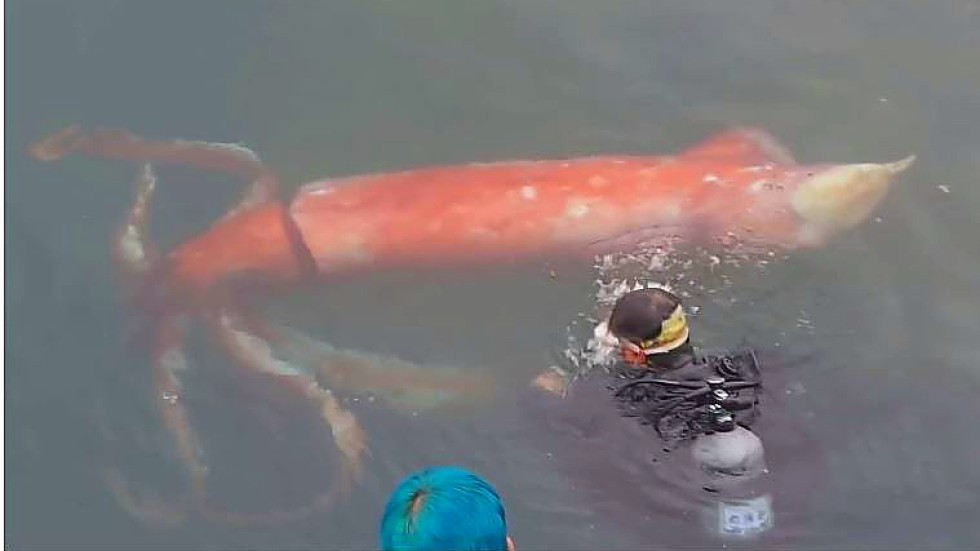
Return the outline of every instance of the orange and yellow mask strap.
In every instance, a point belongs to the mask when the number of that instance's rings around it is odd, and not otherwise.
[[[646,355],[664,353],[674,349],[686,342],[689,336],[689,329],[683,308],[679,305],[668,319],[661,324],[661,330],[657,338],[643,341],[638,345],[629,341],[621,340],[623,357],[628,362],[632,364],[642,364],[646,362]]]

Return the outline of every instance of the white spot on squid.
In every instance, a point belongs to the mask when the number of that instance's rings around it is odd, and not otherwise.
[[[497,237],[497,233],[489,228],[483,227],[473,227],[468,230],[468,234],[473,238],[481,240],[492,239]]]
[[[568,218],[581,218],[585,216],[589,213],[590,209],[588,205],[580,199],[573,199],[568,202],[565,213]]]
[[[757,180],[750,185],[748,189],[752,193],[757,193],[763,190],[766,186],[767,182],[764,180]]]
[[[526,185],[520,189],[520,193],[523,198],[530,201],[536,199],[538,195],[537,189],[534,186]]]
[[[707,183],[712,183],[719,182],[720,178],[714,174],[709,173],[705,177],[704,175],[703,181]]]
[[[141,242],[139,232],[134,226],[130,225],[126,229],[125,233],[120,240],[121,251],[127,263],[132,264],[140,264],[145,258],[145,252]]]
[[[598,188],[604,187],[610,183],[609,179],[599,175],[594,175],[588,179],[588,184],[593,187]]]
[[[317,189],[316,189],[309,192],[310,195],[319,196],[327,195],[334,192],[336,190],[331,187],[322,187]]]

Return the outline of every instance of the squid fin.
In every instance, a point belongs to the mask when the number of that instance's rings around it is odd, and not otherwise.
[[[772,164],[780,166],[792,166],[797,164],[792,154],[779,140],[765,130],[749,127],[740,127],[719,133],[682,152],[680,156],[688,160],[695,159],[711,160],[721,162],[730,162],[749,165]]]

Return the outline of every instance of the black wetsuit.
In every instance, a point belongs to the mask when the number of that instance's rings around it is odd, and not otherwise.
[[[750,427],[759,414],[759,396],[762,378],[755,352],[750,349],[704,355],[697,352],[688,342],[669,353],[649,356],[645,369],[634,366],[618,365],[612,368],[609,388],[625,416],[638,418],[640,422],[651,426],[669,447],[711,430],[711,424],[705,415],[705,405],[711,400],[706,381],[712,378],[723,380],[735,422],[744,427]]]
[[[540,393],[527,401],[534,417],[528,432],[553,457],[555,466],[570,480],[577,492],[609,522],[659,546],[717,545],[720,541],[738,547],[738,539],[722,539],[715,527],[705,525],[703,512],[718,508],[719,501],[727,499],[711,486],[689,450],[694,434],[683,433],[691,427],[661,436],[644,415],[643,408],[615,396],[623,386],[649,377],[700,380],[715,370],[724,355],[700,355],[689,347],[659,359],[651,371],[622,365],[608,370],[598,369],[572,384],[565,398]],[[741,377],[766,376],[761,388],[751,390],[752,400],[759,400],[752,410],[735,415],[763,440],[769,473],[752,484],[752,493],[771,497],[775,520],[771,529],[745,544],[775,546],[796,543],[808,529],[810,510],[827,470],[822,455],[802,424],[803,419],[787,406],[787,387],[781,375],[782,367],[775,359],[757,358],[764,367],[754,374],[743,368]],[[680,424],[667,421],[667,427],[679,428],[686,419],[683,414],[674,416]]]

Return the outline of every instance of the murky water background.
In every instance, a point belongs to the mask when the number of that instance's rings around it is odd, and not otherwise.
[[[870,222],[823,250],[801,253],[768,266],[733,268],[728,288],[706,267],[688,269],[676,283],[706,281],[713,294],[688,284],[700,340],[719,346],[745,340],[808,358],[789,370],[793,407],[816,436],[830,475],[814,492],[808,527],[785,545],[795,549],[972,549],[980,545],[975,519],[979,458],[980,238],[980,3],[964,1],[900,2],[592,2],[560,0],[477,2],[7,2],[6,296],[7,538],[13,549],[359,549],[375,547],[377,518],[390,489],[406,472],[427,464],[462,462],[491,478],[506,498],[513,533],[521,549],[656,548],[661,527],[703,544],[695,529],[672,517],[628,531],[579,498],[575,486],[522,432],[522,415],[505,400],[463,412],[398,415],[368,404],[357,405],[374,450],[366,477],[346,506],[328,516],[277,528],[229,528],[192,519],[175,529],[147,527],[123,513],[100,480],[103,467],[121,464],[136,482],[175,492],[179,471],[149,401],[149,367],[139,352],[125,348],[126,318],[110,264],[108,241],[129,200],[134,167],[85,159],[42,167],[23,154],[30,141],[71,122],[126,127],[146,135],[246,142],[281,172],[286,182],[434,163],[623,152],[671,152],[729,124],[758,124],[779,136],[804,161],[885,161],[916,152],[920,158]],[[395,273],[342,283],[274,305],[276,317],[338,345],[395,353],[414,362],[490,370],[515,394],[566,348],[566,326],[594,308],[594,274],[588,266],[531,266],[488,273]],[[238,378],[216,350],[194,343],[194,411],[216,472],[215,491],[245,510],[296,498],[323,480],[332,451],[310,415],[284,394]],[[234,198],[239,186],[219,176],[165,168],[153,229],[168,245],[201,230]]]

